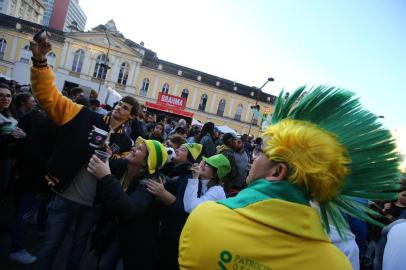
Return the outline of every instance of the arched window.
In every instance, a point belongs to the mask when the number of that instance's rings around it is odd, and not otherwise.
[[[223,116],[226,104],[226,101],[223,99],[222,98],[219,102],[218,108],[217,111],[217,115],[219,116]]]
[[[168,94],[169,90],[169,84],[168,83],[164,83],[163,87],[162,88],[162,92]]]
[[[30,50],[29,45],[27,45],[23,47],[21,51],[20,62],[29,64],[30,59],[32,56],[32,52]]]
[[[56,56],[55,53],[51,51],[50,53],[49,51],[47,58],[48,64],[51,68],[52,69],[54,68],[56,60]]]
[[[148,89],[150,84],[150,80],[148,78],[144,78],[142,84],[140,91],[140,95],[143,96],[147,96]]]
[[[205,94],[204,93],[201,97],[198,109],[199,110],[204,112],[206,107],[208,96]]]
[[[72,65],[72,71],[80,73],[83,65],[85,54],[85,53],[81,48],[74,53],[74,57]]]
[[[118,76],[118,81],[116,81],[120,84],[126,85],[126,83],[128,78],[129,68],[129,64],[127,63],[122,63],[120,67],[119,75]]]
[[[243,105],[241,104],[240,103],[237,107],[234,119],[240,121],[241,119],[241,117],[243,109]]]
[[[94,70],[93,77],[97,78],[102,79],[104,80],[106,77],[108,65],[109,60],[108,59],[106,55],[99,55],[96,60],[96,64]]]
[[[6,49],[7,45],[7,43],[5,39],[1,38],[0,41],[0,58],[1,60],[4,59]]]
[[[181,94],[181,97],[187,99],[189,94],[189,90],[185,88],[185,90],[184,88]]]

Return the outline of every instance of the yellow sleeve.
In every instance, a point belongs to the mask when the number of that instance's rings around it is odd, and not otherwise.
[[[45,110],[48,115],[56,124],[60,125],[64,125],[75,117],[79,112],[83,106],[75,103],[69,99],[63,96],[57,88],[55,82],[53,73],[48,66],[44,68],[35,67],[31,67],[31,79],[32,91],[34,95],[41,107]]]

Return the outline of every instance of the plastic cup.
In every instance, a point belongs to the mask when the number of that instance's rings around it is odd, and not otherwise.
[[[95,128],[90,139],[89,145],[96,148],[101,148],[103,145],[106,139],[107,139],[108,131],[103,130],[99,128]]]
[[[9,134],[16,128],[17,124],[16,123],[6,122],[8,123],[4,123],[1,127],[1,133],[5,134]]]
[[[95,150],[95,154],[101,161],[106,162],[107,162],[107,161],[110,157],[111,155],[108,153],[104,151],[99,150]]]

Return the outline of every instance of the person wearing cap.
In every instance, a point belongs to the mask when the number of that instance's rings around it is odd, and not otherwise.
[[[231,151],[233,151],[234,148],[237,140],[237,135],[233,133],[229,132],[231,133],[225,133],[222,138],[222,144],[216,147],[216,154],[220,154],[224,152]]]
[[[125,269],[153,269],[156,263],[157,243],[159,223],[158,214],[154,201],[154,196],[147,191],[146,182],[156,180],[160,168],[165,165],[167,158],[166,148],[158,141],[144,139],[139,137],[125,160],[111,161],[112,172],[108,163],[104,163],[94,154],[89,163],[87,170],[98,179],[98,193],[103,204],[104,210],[110,215],[102,219],[112,222],[118,220],[116,229],[111,231],[108,236],[114,239],[111,243],[103,238],[93,244],[96,252],[100,257],[97,269],[104,270],[115,269],[121,258]],[[98,230],[102,232],[108,222],[99,225]],[[156,178],[153,180],[147,179]]]
[[[227,157],[221,154],[217,154],[209,158],[204,157],[202,162],[199,164],[195,163],[192,167],[192,178],[187,180],[188,182],[183,199],[185,210],[188,213],[192,212],[198,205],[206,201],[216,201],[227,198],[226,197],[222,184],[223,179],[230,173],[231,169],[230,162]]]
[[[189,144],[187,143],[175,150],[176,156],[173,161],[173,166],[170,170],[170,174],[171,178],[164,184],[153,182],[148,182],[148,190],[163,202],[163,205],[160,218],[161,222],[161,231],[159,239],[159,264],[158,269],[175,270],[179,268],[178,261],[178,256],[179,240],[182,229],[188,217],[188,213],[185,211],[183,199],[188,181],[192,176],[191,165],[201,160],[202,144]],[[167,195],[170,193],[171,197]]]
[[[348,226],[345,214],[376,224],[378,223],[372,217],[378,215],[357,200],[361,198],[370,200],[375,198],[388,199],[395,198],[398,184],[400,158],[390,131],[384,128],[375,115],[363,108],[353,93],[340,88],[320,86],[310,91],[301,99],[302,94],[306,87],[301,87],[287,98],[281,93],[276,102],[272,118],[266,130],[262,135],[263,141],[262,148],[258,151],[246,180],[248,187],[239,192],[237,196],[216,202],[206,202],[202,204],[191,213],[183,229],[179,246],[179,261],[180,269],[196,270],[215,269],[277,269],[281,270],[296,269],[310,270],[314,269],[347,270],[353,269],[347,258],[337,247],[332,244],[329,235],[331,223],[337,230],[339,235],[343,238]],[[320,212],[311,206],[311,202],[317,202],[320,208]]]

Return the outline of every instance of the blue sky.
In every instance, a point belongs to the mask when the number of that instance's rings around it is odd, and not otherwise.
[[[339,1],[263,0],[217,0],[197,1],[175,0],[169,1],[81,0],[80,3],[88,17],[87,29],[114,19],[119,30],[127,37],[137,42],[144,41],[146,47],[155,51],[160,58],[252,86],[261,86],[269,76],[274,77],[275,81],[266,86],[265,91],[276,94],[283,88],[290,90],[304,84],[310,85],[327,84],[341,87],[354,91],[366,107],[379,115],[385,115],[384,124],[390,128],[406,127],[406,121],[404,117],[406,95],[403,89],[406,84],[406,15],[406,1],[377,0]]]

